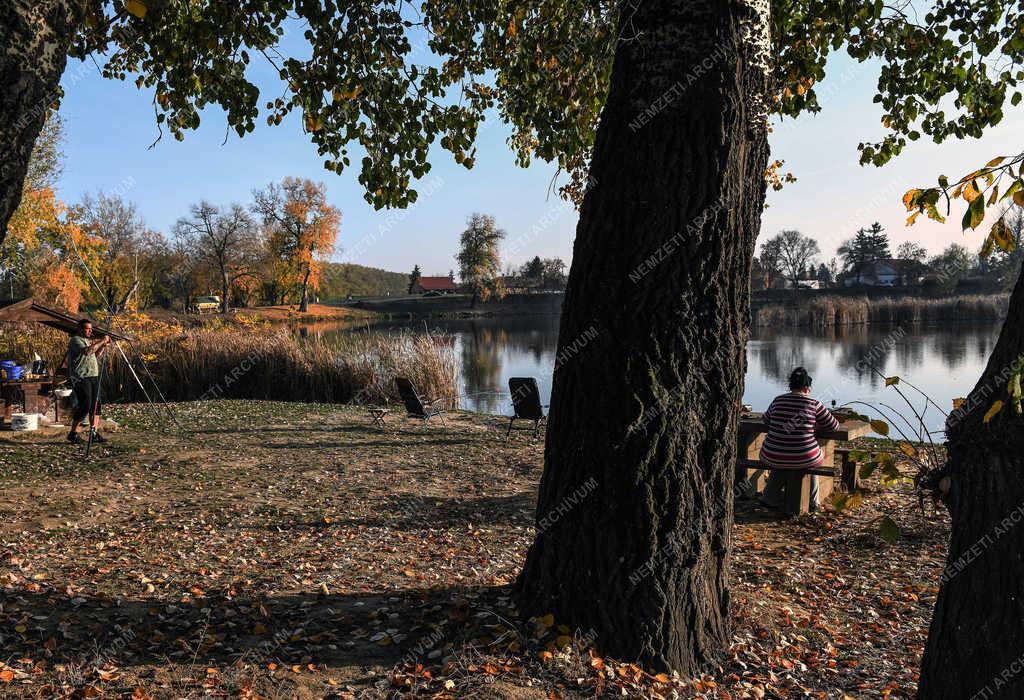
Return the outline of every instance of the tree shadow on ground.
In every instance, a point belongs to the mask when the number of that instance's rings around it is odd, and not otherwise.
[[[174,665],[196,668],[201,677],[207,668],[223,668],[241,662],[266,669],[269,663],[281,666],[381,667],[428,662],[429,654],[452,643],[456,649],[490,612],[508,615],[509,587],[481,586],[399,589],[335,594],[305,594],[261,596],[235,585],[221,595],[114,599],[103,597],[71,597],[56,589],[37,593],[8,589],[0,595],[7,618],[24,622],[0,630],[0,647],[7,658],[33,657],[51,666],[62,664],[82,671],[110,664],[120,669]]]
[[[375,440],[340,442],[324,442],[313,440],[307,442],[290,442],[264,443],[259,446],[265,449],[300,449],[317,448],[338,449],[360,447],[389,447],[394,448],[402,446],[392,441]],[[429,445],[472,445],[474,441],[462,438],[438,438],[434,439],[419,440],[408,445],[408,449],[413,450],[418,446]]]
[[[384,502],[376,504],[372,516],[325,520],[315,520],[300,516],[289,519],[287,515],[275,513],[272,521],[265,525],[266,529],[274,531],[375,527],[406,531],[464,528],[469,525],[516,525],[525,527],[534,525],[535,496],[529,492],[508,495],[473,498],[448,498],[407,494],[390,494]]]

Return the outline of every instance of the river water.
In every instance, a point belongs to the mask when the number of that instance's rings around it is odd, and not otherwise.
[[[826,403],[864,402],[874,408],[857,404],[853,407],[872,415],[883,415],[885,403],[910,415],[901,399],[871,367],[888,376],[896,375],[914,384],[944,410],[950,411],[953,398],[967,396],[984,367],[998,334],[999,323],[944,326],[860,326],[833,333],[814,333],[802,328],[753,333],[747,349],[748,366],[744,401],[756,410],[764,410],[773,397],[785,390],[789,373],[795,366],[805,366],[814,379],[813,394]],[[445,332],[453,335],[460,372],[460,408],[495,414],[510,414],[508,379],[515,376],[536,376],[544,401],[548,403],[557,344],[558,317],[553,315],[464,319],[377,323],[372,329],[390,332]],[[945,418],[937,408],[929,405],[923,416],[929,431],[941,431]],[[921,412],[928,402],[908,386],[900,385]],[[316,332],[327,343],[332,334],[352,331],[333,330]]]

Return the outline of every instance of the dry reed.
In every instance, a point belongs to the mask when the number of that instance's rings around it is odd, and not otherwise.
[[[393,378],[400,375],[409,378],[420,392],[431,397],[451,397],[450,407],[455,407],[459,393],[456,357],[450,337],[415,334],[351,333],[339,335],[331,342],[298,338],[286,329],[263,327],[247,329],[185,329],[175,326],[161,325],[136,335],[135,341],[119,343],[151,397],[156,398],[150,376],[168,400],[229,398],[340,403],[377,403],[397,401]],[[26,326],[0,335],[0,355],[27,359],[36,351],[57,368],[63,361],[68,335],[40,326]],[[110,401],[141,401],[145,397],[118,351],[110,347],[105,354],[103,392]]]
[[[755,310],[753,314],[753,325],[762,328],[785,326],[808,327],[817,329],[871,323],[943,323],[1002,319],[1006,312],[1009,298],[1005,295],[975,295],[933,299],[916,297],[871,299],[864,297],[816,297],[799,305],[785,304],[770,304]]]

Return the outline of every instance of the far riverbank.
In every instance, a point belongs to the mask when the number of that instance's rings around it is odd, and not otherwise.
[[[965,322],[996,321],[1005,317],[1009,296],[1005,294],[992,294],[932,298],[924,297],[896,297],[880,298],[837,296],[795,297],[789,300],[753,305],[750,324],[756,328],[801,327],[818,329],[869,324],[938,323],[944,324]]]

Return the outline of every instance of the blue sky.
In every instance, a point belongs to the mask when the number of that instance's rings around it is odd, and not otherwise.
[[[509,234],[502,253],[506,263],[519,264],[533,256],[570,258],[577,213],[552,192],[553,167],[542,163],[518,169],[505,142],[509,130],[494,118],[481,126],[476,167],[467,171],[438,147],[432,154],[432,170],[420,184],[421,199],[407,211],[376,211],[363,200],[355,169],[338,175],[326,171],[294,115],[275,128],[259,120],[255,131],[240,139],[232,131],[224,144],[225,120],[218,109],[206,109],[201,127],[179,143],[168,135],[151,149],[157,134],[150,92],[137,90],[131,82],[105,81],[92,63],[71,62],[64,77],[65,167],[58,194],[73,204],[86,192],[118,193],[135,203],[149,226],[166,234],[192,203],[204,198],[216,204],[250,203],[252,190],[291,175],[325,182],[330,200],[343,212],[337,259],[404,272],[419,264],[426,275],[452,270],[459,236],[467,216],[476,211],[492,214]],[[931,184],[940,172],[953,177],[981,165],[992,156],[1018,152],[1024,137],[1024,118],[1016,110],[982,139],[942,144],[918,141],[894,162],[881,169],[857,165],[857,143],[881,136],[880,109],[871,102],[875,76],[871,64],[859,65],[842,55],[830,62],[829,76],[819,88],[823,112],[775,124],[771,138],[773,157],[782,158],[799,180],[778,193],[770,192],[761,232],[762,239],[784,228],[796,228],[819,240],[826,261],[841,241],[877,219],[887,228],[894,243],[913,238],[935,252],[955,241],[976,249],[982,239],[981,231],[966,236],[959,231],[959,211],[944,225],[922,220],[908,230],[900,198],[909,187]]]

